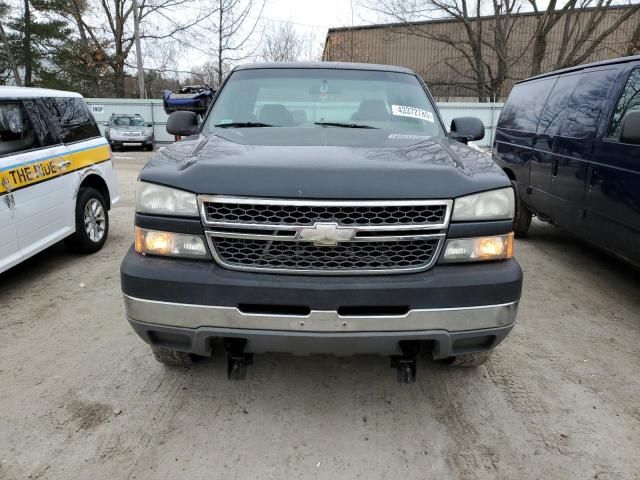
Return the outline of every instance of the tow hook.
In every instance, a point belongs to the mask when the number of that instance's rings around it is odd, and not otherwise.
[[[224,345],[228,358],[227,372],[229,380],[242,380],[246,378],[247,366],[253,364],[253,358],[252,354],[243,353],[246,345],[246,339],[234,338],[224,338]]]
[[[417,357],[420,352],[420,344],[415,341],[400,341],[399,346],[402,352],[402,355],[391,355],[391,368],[395,367],[397,370],[397,378],[398,382],[407,384],[415,382],[416,376]]]

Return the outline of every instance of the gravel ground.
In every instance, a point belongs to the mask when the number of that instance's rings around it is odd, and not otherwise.
[[[525,286],[517,326],[486,367],[456,370],[422,358],[416,384],[398,385],[385,357],[330,358],[259,355],[245,382],[227,382],[222,353],[189,369],[169,370],[154,361],[146,344],[139,340],[125,321],[119,285],[119,263],[132,239],[133,197],[136,175],[147,154],[127,151],[116,158],[122,201],[112,212],[111,237],[102,251],[89,257],[72,256],[60,244],[0,276],[0,479],[255,479],[277,478],[456,479],[638,479],[640,470],[640,273],[550,226],[535,222],[529,239],[516,242],[517,256],[525,272]]]

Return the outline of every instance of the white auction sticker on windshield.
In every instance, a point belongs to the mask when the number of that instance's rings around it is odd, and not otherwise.
[[[392,105],[392,115],[397,116],[401,116],[415,118],[425,120],[434,123],[434,118],[432,113],[423,109],[408,106],[396,105]]]

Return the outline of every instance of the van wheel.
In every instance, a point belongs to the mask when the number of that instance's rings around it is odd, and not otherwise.
[[[530,227],[532,219],[532,213],[521,201],[515,182],[511,181],[515,192],[515,214],[513,224],[513,229],[516,237],[526,237]]]
[[[93,188],[88,187],[79,189],[76,205],[75,219],[76,227],[76,232],[65,240],[65,243],[70,250],[79,253],[87,254],[96,252],[102,248],[107,238],[109,229],[109,218],[106,202],[102,194]]]
[[[456,356],[449,359],[449,366],[466,367],[478,367],[484,365],[491,357],[493,353],[493,350],[488,350],[488,351],[469,353]]]
[[[151,347],[154,358],[159,362],[169,366],[187,366],[194,363],[194,359],[192,354],[187,353],[164,347],[154,346]]]

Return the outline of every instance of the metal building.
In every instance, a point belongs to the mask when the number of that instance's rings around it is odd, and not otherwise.
[[[409,67],[421,75],[438,101],[477,101],[479,97],[474,84],[476,76],[464,56],[470,54],[463,24],[457,20],[444,19],[422,22],[383,24],[329,29],[324,47],[323,61],[349,61],[398,65]],[[555,69],[562,56],[566,56],[574,47],[583,49],[573,58],[579,58],[578,63],[586,63],[632,54],[640,45],[640,12],[635,5],[609,7],[605,9],[577,9],[561,18],[546,35],[547,43],[546,54],[541,66],[543,72]],[[508,75],[501,88],[495,88],[486,100],[500,101],[506,98],[514,82],[531,76],[533,38],[541,18],[533,13],[512,14],[509,20],[503,15],[498,19],[510,22],[506,54],[508,58]],[[496,50],[489,45],[495,45],[496,17],[480,17],[485,42],[482,55],[494,75],[497,70]],[[604,32],[610,32],[606,38],[589,48]],[[477,20],[471,20],[471,28],[478,29]],[[616,27],[618,19],[623,21]]]

